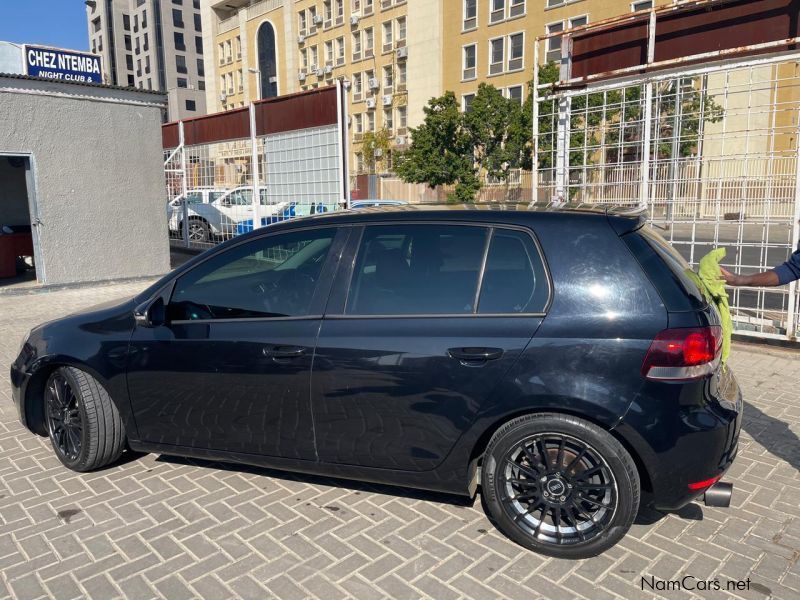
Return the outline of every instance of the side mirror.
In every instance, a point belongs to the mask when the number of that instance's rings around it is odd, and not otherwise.
[[[134,318],[137,326],[151,328],[160,326],[166,324],[166,309],[163,297],[161,295],[153,301],[146,302],[136,307],[134,311]]]

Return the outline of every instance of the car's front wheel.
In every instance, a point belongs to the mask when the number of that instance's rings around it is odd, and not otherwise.
[[[188,228],[188,238],[189,242],[204,243],[210,241],[210,232],[208,224],[204,220],[195,218],[189,219]]]
[[[91,375],[73,367],[61,367],[50,375],[44,390],[44,412],[49,436],[56,455],[63,464],[72,470],[83,472],[100,468],[117,460],[123,452],[125,441],[125,431],[120,415],[105,389]]]
[[[637,513],[640,496],[640,482],[634,461],[626,450],[615,438],[592,423],[568,415],[548,413],[521,416],[502,426],[494,435],[485,452],[481,475],[482,494],[489,514],[497,527],[508,537],[531,550],[552,556],[575,559],[591,557],[601,553],[615,544],[627,533]]]

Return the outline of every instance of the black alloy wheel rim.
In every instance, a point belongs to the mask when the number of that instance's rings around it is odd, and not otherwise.
[[[52,377],[45,392],[46,409],[48,428],[51,439],[58,452],[69,461],[75,461],[81,453],[83,430],[83,424],[77,395],[65,377],[59,373]]]
[[[506,455],[498,471],[498,491],[503,508],[515,524],[538,542],[556,545],[567,545],[587,542],[603,532],[613,520],[618,500],[617,484],[609,466],[600,454],[588,444],[571,436],[555,433],[542,433],[530,437],[513,447]]]

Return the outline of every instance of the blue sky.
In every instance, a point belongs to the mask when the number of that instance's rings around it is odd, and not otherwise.
[[[0,0],[0,40],[21,43],[39,44],[81,50],[88,50],[88,38],[84,0]]]

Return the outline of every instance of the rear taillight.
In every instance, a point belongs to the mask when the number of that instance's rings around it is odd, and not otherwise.
[[[722,332],[719,326],[698,328],[686,328],[668,329],[660,332],[650,346],[642,367],[642,374],[648,379],[674,381],[697,379],[713,373],[719,363],[722,341]]]

